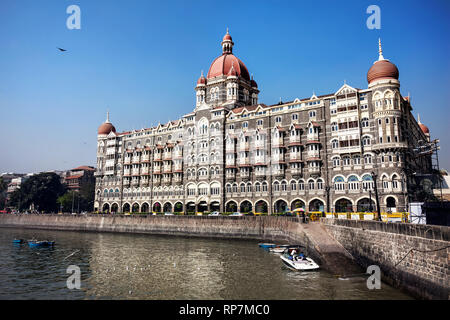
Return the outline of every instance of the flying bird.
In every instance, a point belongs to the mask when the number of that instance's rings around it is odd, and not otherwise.
[[[58,48],[61,52],[68,51],[65,49],[61,48],[57,47],[57,50]]]

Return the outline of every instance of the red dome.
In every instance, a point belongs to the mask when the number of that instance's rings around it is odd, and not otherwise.
[[[98,134],[109,134],[112,130],[112,132],[116,132],[116,130],[114,126],[109,122],[104,122],[106,123],[101,124],[98,129]]]
[[[197,83],[197,85],[201,85],[201,84],[205,85],[206,83],[206,79],[203,75],[203,72],[202,74],[198,80]]]
[[[223,37],[223,41],[227,41],[226,40],[232,41],[232,38],[230,34],[228,33]]]
[[[249,73],[246,67],[243,62],[231,53],[225,53],[213,61],[210,67],[207,75],[207,79],[209,79],[220,76],[228,75],[232,66],[234,67],[237,76],[240,76],[248,81],[250,81]]]
[[[258,88],[257,84],[255,80],[254,81],[252,77],[251,82],[251,87],[254,88]]]
[[[396,66],[392,63],[387,60],[380,60],[375,62],[369,70],[367,74],[367,80],[369,84],[374,81],[376,80],[383,79],[394,79],[398,80],[399,76],[399,72]]]
[[[420,127],[423,133],[428,134],[429,134],[429,128],[425,125],[421,123],[419,123],[419,127]]]

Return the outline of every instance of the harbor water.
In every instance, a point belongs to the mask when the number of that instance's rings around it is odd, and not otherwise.
[[[308,272],[298,272],[287,269],[278,256],[258,247],[258,242],[251,240],[230,240],[130,234],[54,231],[26,229],[0,228],[0,299],[271,299],[411,299],[410,297],[384,283],[379,290],[369,290],[366,284],[367,276],[340,278],[323,270]],[[27,244],[13,244],[13,238],[48,240],[55,240],[55,247],[30,248]],[[69,289],[66,282],[72,273],[67,273],[68,266],[79,266],[81,273],[80,289]]]

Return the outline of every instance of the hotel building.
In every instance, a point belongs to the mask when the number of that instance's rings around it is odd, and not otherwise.
[[[398,68],[383,56],[380,42],[378,60],[373,63],[367,74],[368,88],[361,89],[345,84],[333,93],[269,105],[258,102],[259,88],[243,62],[233,54],[234,43],[228,31],[222,41],[222,54],[212,62],[206,77],[202,73],[195,87],[196,101],[194,110],[175,121],[145,129],[122,132],[118,132],[108,118],[98,129],[98,135],[95,209],[104,212],[195,212],[201,211],[240,212],[266,212],[270,214],[301,207],[308,211],[344,212],[376,210],[374,187],[376,182],[381,211],[406,211],[410,187],[414,183],[413,174],[431,173],[431,157],[417,157],[413,150],[422,141],[429,140],[429,128],[414,119],[409,98],[401,95]]]

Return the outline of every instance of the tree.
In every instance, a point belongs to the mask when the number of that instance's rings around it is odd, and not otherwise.
[[[3,177],[0,177],[0,210],[3,210],[5,206],[6,200],[6,196],[7,184],[4,180]]]
[[[36,210],[47,212],[56,212],[58,209],[57,199],[65,193],[65,186],[60,181],[60,177],[54,173],[40,173],[29,178],[22,184],[20,189],[18,189],[11,194],[10,205],[17,207],[20,210],[28,209],[32,204]]]

